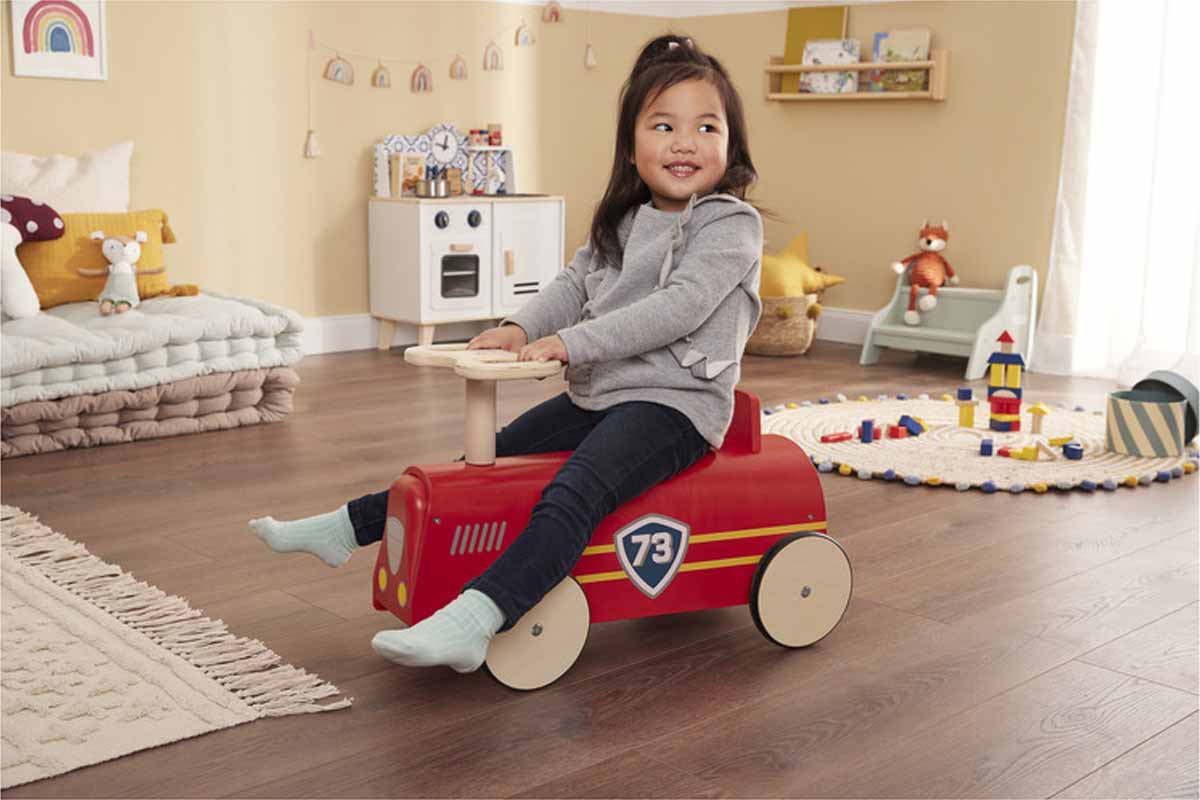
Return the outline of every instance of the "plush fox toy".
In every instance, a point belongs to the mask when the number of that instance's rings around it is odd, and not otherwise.
[[[900,275],[909,269],[910,281],[910,296],[908,308],[904,316],[905,323],[914,326],[920,324],[921,318],[918,311],[930,311],[936,306],[938,289],[944,285],[956,286],[960,281],[949,264],[941,254],[948,241],[948,223],[943,220],[940,226],[931,226],[926,219],[923,223],[919,238],[920,251],[892,264],[892,268]],[[927,287],[930,293],[918,299],[918,290],[922,287]]]

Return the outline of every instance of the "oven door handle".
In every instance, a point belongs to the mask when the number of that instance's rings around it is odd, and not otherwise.
[[[457,244],[453,243],[449,245],[450,251],[456,253],[466,253],[473,252],[475,246],[471,243],[467,243]]]

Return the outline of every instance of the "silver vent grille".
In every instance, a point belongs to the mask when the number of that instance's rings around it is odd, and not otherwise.
[[[482,523],[470,523],[463,525],[457,525],[450,546],[450,556],[472,553],[495,551],[502,549],[507,523],[502,522]]]

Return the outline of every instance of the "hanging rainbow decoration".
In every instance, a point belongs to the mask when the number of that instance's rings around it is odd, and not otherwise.
[[[87,17],[79,7],[69,0],[39,0],[26,16],[23,31],[23,45],[26,54],[41,52],[73,54],[95,58],[95,45],[93,31]]]

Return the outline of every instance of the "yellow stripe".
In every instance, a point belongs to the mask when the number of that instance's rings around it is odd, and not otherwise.
[[[1020,419],[1020,415],[1002,414],[997,414],[993,413],[990,417],[993,420],[1003,422],[1008,422],[1017,421]]]
[[[791,524],[697,535],[689,538],[689,545],[774,535],[793,532],[806,531],[825,530],[828,524],[824,521],[799,524]],[[584,556],[611,553],[615,553],[615,544],[587,547],[583,553]]]
[[[678,572],[702,571],[737,566],[755,564],[761,559],[761,555],[749,556],[688,563],[682,564]],[[582,584],[617,580],[627,577],[625,571],[613,571],[611,572],[595,573],[584,575],[574,575],[575,579]]]

